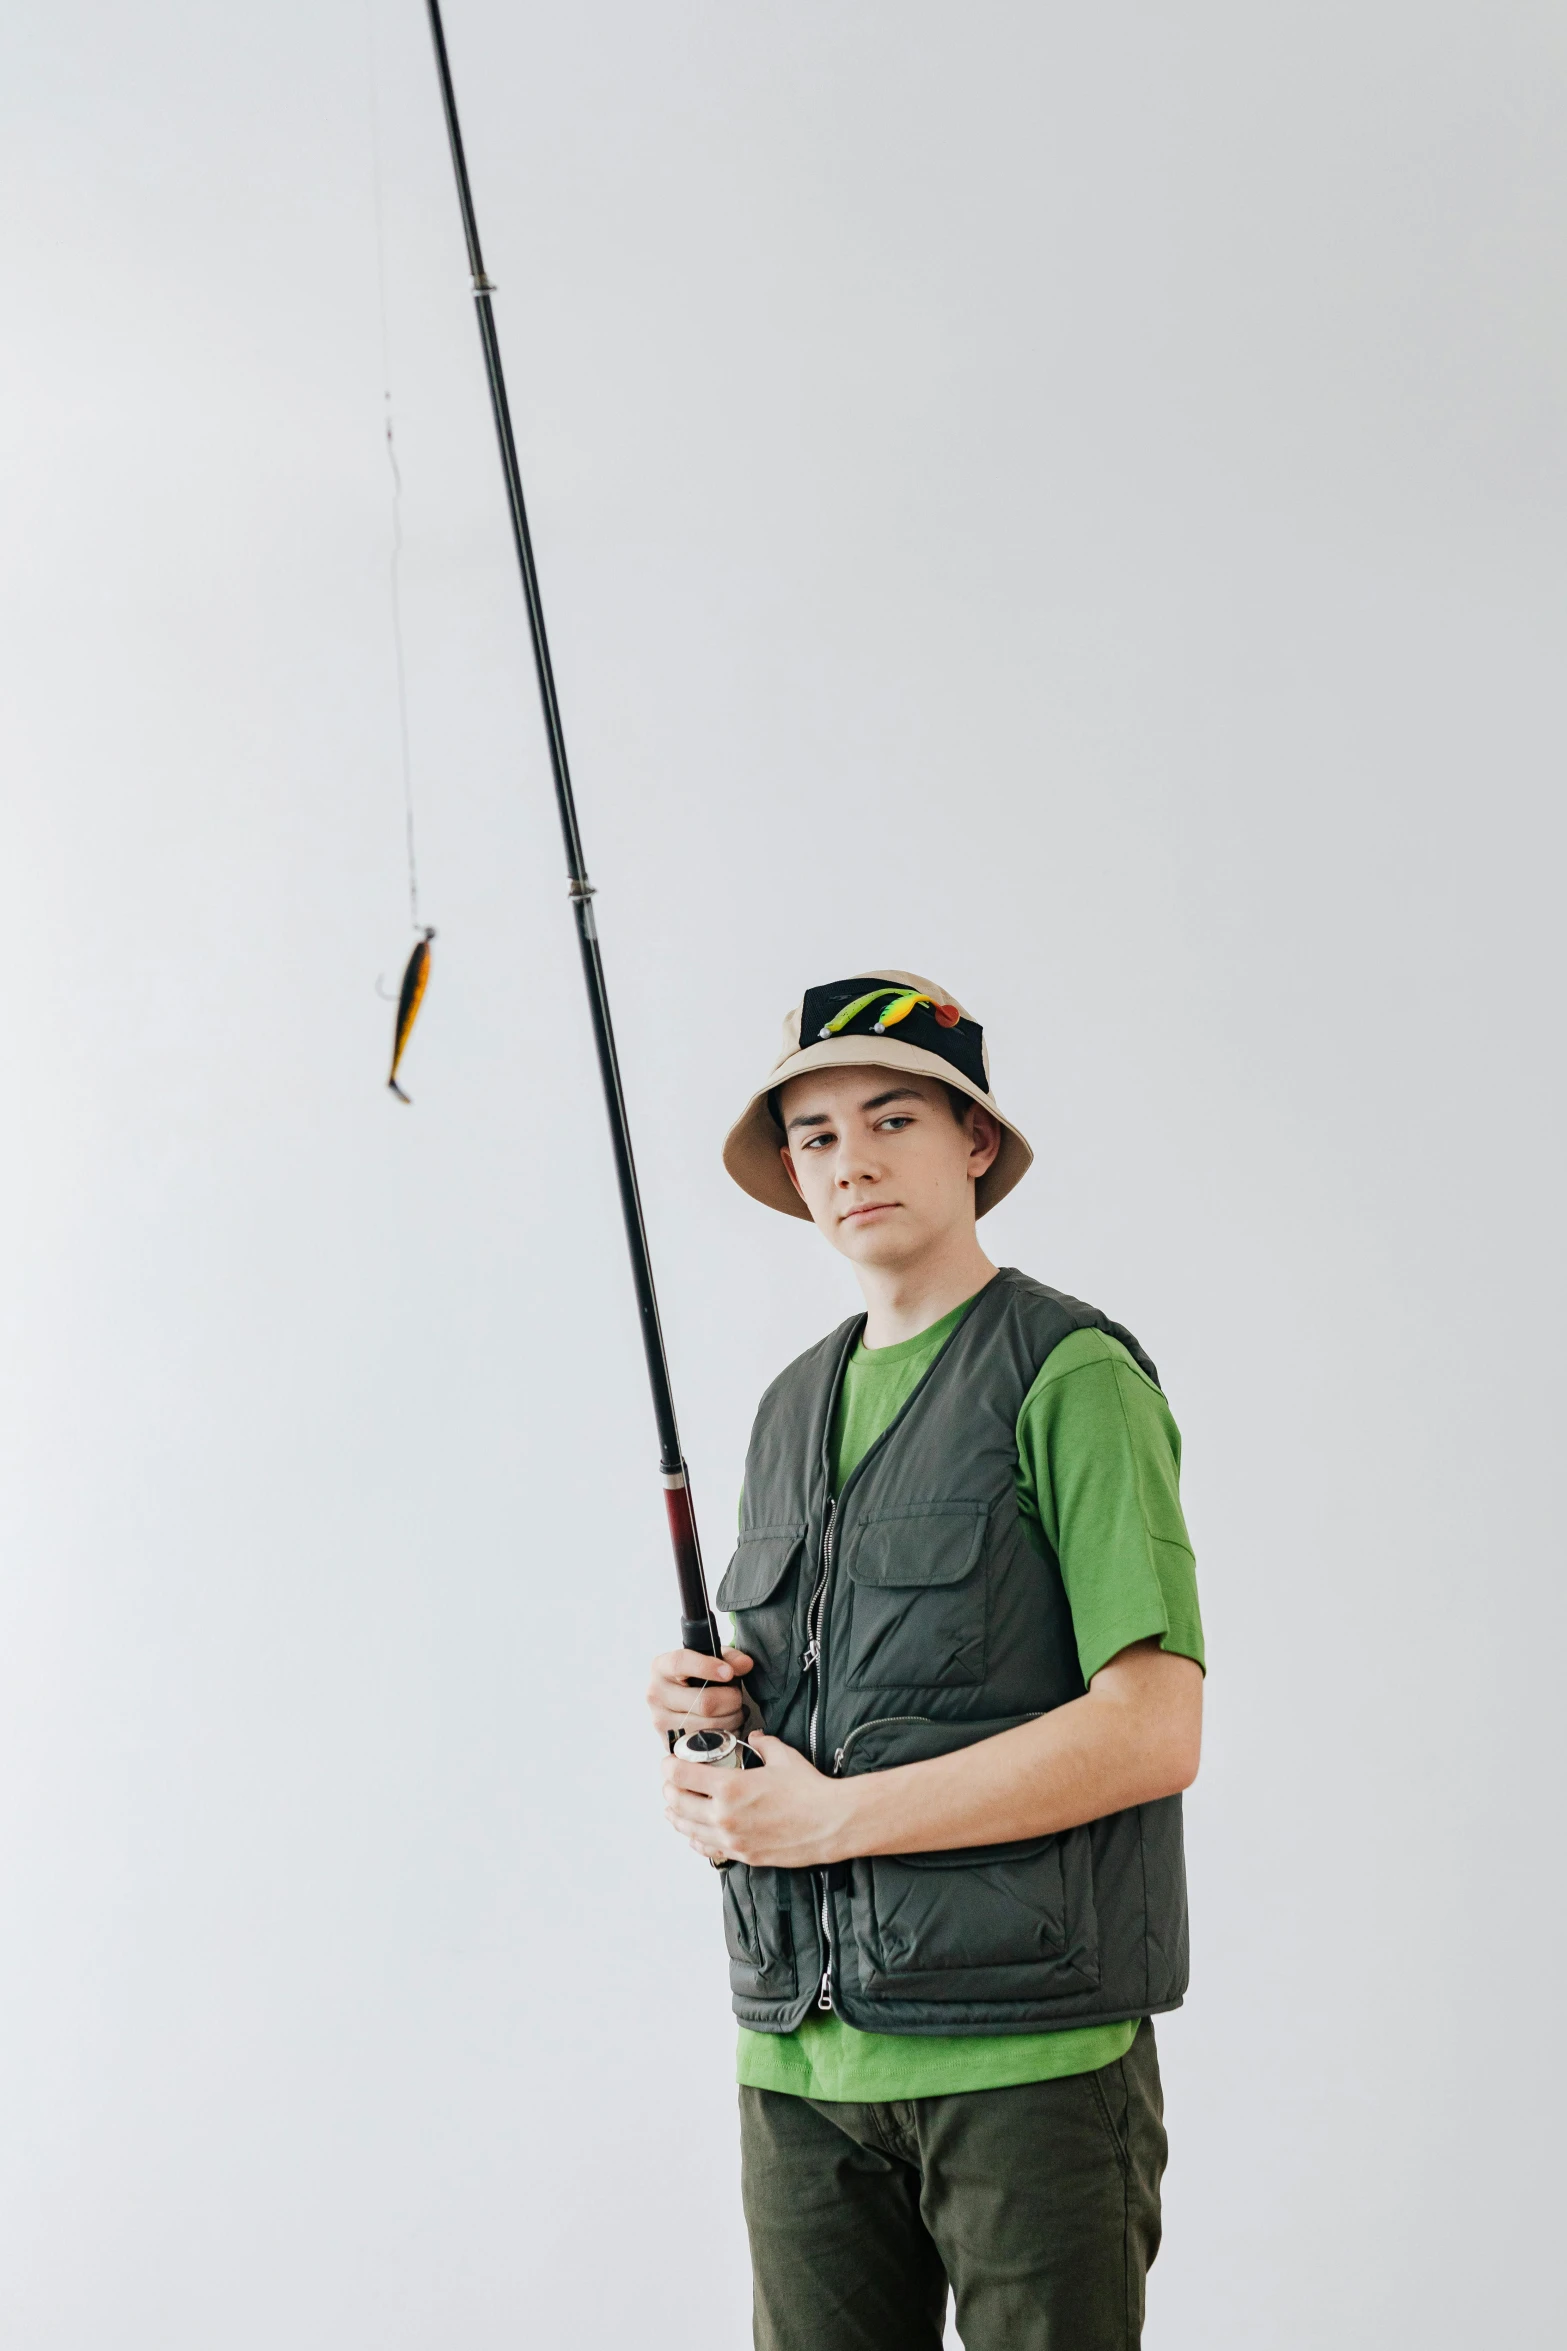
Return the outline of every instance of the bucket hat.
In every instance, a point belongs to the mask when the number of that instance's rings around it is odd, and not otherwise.
[[[991,1112],[1001,1127],[1001,1146],[994,1164],[977,1182],[976,1209],[981,1216],[1008,1194],[1032,1164],[1033,1152],[1022,1132],[1005,1116],[991,1092],[988,1057],[981,1026],[938,984],[908,971],[885,970],[812,987],[784,1021],[779,1056],[725,1140],[723,1159],[728,1173],[751,1197],[784,1213],[809,1221],[809,1211],[792,1186],[779,1155],[782,1139],[768,1106],[768,1094],[794,1077],[824,1067],[865,1066],[907,1071],[956,1087]]]

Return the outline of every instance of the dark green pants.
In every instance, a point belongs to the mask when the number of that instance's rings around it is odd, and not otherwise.
[[[949,2281],[964,2351],[1134,2351],[1141,2339],[1146,2271],[1158,2250],[1166,2142],[1153,2026],[1145,2020],[1127,2057],[1092,2073],[1025,2086],[876,2104],[828,2102],[743,2087],[740,2092],[744,2201],[752,2252],[756,2351],[940,2351]]]

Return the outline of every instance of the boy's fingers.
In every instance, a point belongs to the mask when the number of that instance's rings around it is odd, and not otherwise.
[[[735,1679],[735,1669],[724,1660],[683,1648],[657,1660],[655,1669],[678,1681],[720,1682],[727,1683]]]
[[[739,1723],[741,1709],[732,1697],[721,1697],[717,1691],[702,1690],[698,1693],[688,1693],[684,1690],[669,1690],[662,1709],[670,1718],[670,1727],[677,1723],[691,1723],[692,1730],[711,1730],[715,1723]]]
[[[743,1693],[737,1685],[740,1676],[751,1670],[754,1661],[746,1652],[730,1647],[719,1660],[685,1648],[655,1658],[646,1698],[655,1731],[662,1738],[667,1732],[711,1728],[738,1730],[745,1718]]]
[[[648,1702],[655,1712],[667,1713],[673,1721],[690,1722],[700,1727],[718,1722],[728,1724],[738,1723],[742,1719],[743,1707],[739,1694],[731,1687],[714,1687],[692,1690],[678,1684],[666,1684],[649,1690]]]
[[[683,1716],[710,1716],[720,1714],[737,1719],[743,1710],[741,1696],[732,1685],[710,1685],[694,1687],[678,1682],[666,1682],[654,1685],[649,1694],[650,1701]]]
[[[671,1755],[664,1766],[664,1780],[666,1794],[678,1789],[687,1793],[694,1799],[710,1803],[722,1791],[713,1784],[740,1776],[699,1762],[684,1760]]]

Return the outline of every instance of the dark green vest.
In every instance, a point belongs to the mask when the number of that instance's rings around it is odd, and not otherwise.
[[[741,1541],[716,1596],[757,1665],[750,1684],[766,1726],[829,1772],[876,1770],[949,1752],[1036,1717],[1085,1691],[1059,1565],[1026,1536],[1016,1501],[1016,1415],[1043,1362],[1074,1329],[1097,1328],[1120,1338],[1151,1378],[1155,1370],[1131,1335],[1093,1308],[1005,1268],[981,1294],[907,1403],[832,1500],[830,1454],[837,1393],[864,1320],[856,1317],[791,1365],[762,1398],[747,1459]],[[1130,2018],[1178,2006],[1187,1982],[1187,1926],[1179,1796],[1021,1843],[850,1861],[818,1872],[730,1868],[723,1885],[735,2013],[748,2028],[785,2033],[829,2003],[853,2026],[886,2033],[988,2035]]]

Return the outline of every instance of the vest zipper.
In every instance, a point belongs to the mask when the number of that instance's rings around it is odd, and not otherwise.
[[[830,1573],[831,1541],[836,1511],[836,1498],[829,1496],[823,1530],[818,1579],[808,1610],[807,1627],[808,1640],[803,1665],[813,1678],[808,1734],[811,1761],[819,1768],[818,1733],[822,1694],[821,1682],[822,1620]],[[834,1961],[830,1905],[826,1874],[818,1870],[816,1877],[825,1966],[816,2000],[817,2011],[830,2015],[833,2008],[832,1982]]]
[[[808,1606],[807,1617],[807,1644],[802,1661],[802,1670],[812,1671],[817,1668],[821,1653],[821,1627],[829,1574],[831,1536],[836,1512],[836,1498],[829,1497],[824,1522],[817,1581]],[[814,1743],[814,1700],[812,1738]]]
[[[823,1530],[817,1583],[808,1608],[806,1629],[808,1637],[801,1668],[814,1676],[808,1730],[808,1738],[811,1760],[819,1766],[817,1736],[821,1699],[821,1687],[822,1619],[830,1572],[830,1548],[836,1509],[836,1499],[829,1498]]]

